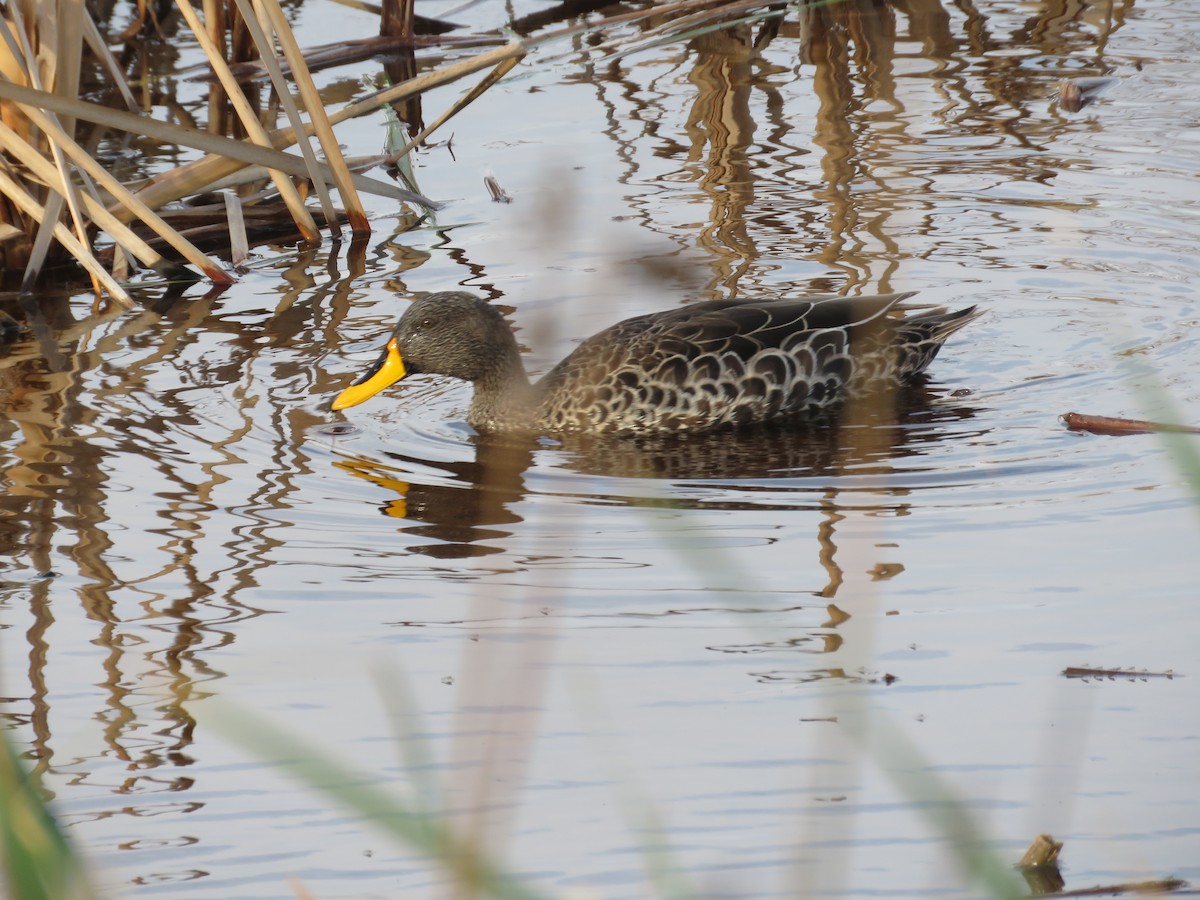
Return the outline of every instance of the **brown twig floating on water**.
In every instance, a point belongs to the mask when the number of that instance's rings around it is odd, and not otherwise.
[[[1136,894],[1153,894],[1177,892],[1189,886],[1187,882],[1176,878],[1167,878],[1141,882],[1112,884],[1072,890],[1062,890],[1065,885],[1057,863],[1064,843],[1054,840],[1050,834],[1041,834],[1034,839],[1017,865],[1029,885],[1032,897],[1045,898],[1060,898]]]
[[[1111,884],[1039,895],[1046,898],[1064,898],[1104,896],[1128,894],[1135,895],[1175,893],[1189,886],[1187,882],[1181,879],[1167,878],[1142,882]]]
[[[1065,677],[1072,678],[1116,679],[1121,678],[1132,680],[1145,680],[1151,678],[1161,678],[1172,679],[1177,676],[1171,669],[1160,672],[1152,672],[1145,670],[1140,670],[1116,668],[1086,667],[1066,667],[1062,673]]]
[[[1069,412],[1060,417],[1071,431],[1084,431],[1095,434],[1112,435],[1140,434],[1153,432],[1192,433],[1200,434],[1200,427],[1115,417],[1098,416]]]
[[[1114,77],[1081,77],[1072,79],[1064,79],[1059,83],[1058,92],[1060,106],[1067,112],[1077,112],[1094,101],[1104,92],[1119,80]]]

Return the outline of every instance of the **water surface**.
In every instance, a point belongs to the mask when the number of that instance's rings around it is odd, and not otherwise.
[[[53,794],[54,806],[113,897],[291,897],[295,879],[316,897],[447,896],[447,874],[221,734],[212,719],[229,700],[331,751],[382,789],[425,796],[540,890],[611,898],[657,896],[649,849],[696,894],[926,897],[971,895],[924,781],[914,795],[902,776],[928,774],[952,791],[1005,862],[1041,831],[1062,839],[1068,888],[1167,876],[1198,879],[1197,506],[1161,438],[1072,435],[1057,418],[1068,411],[1155,418],[1159,390],[1184,422],[1200,423],[1195,57],[1200,43],[1200,3],[1155,8],[1126,4],[837,4],[656,46],[633,24],[543,45],[418,158],[421,189],[447,206],[427,225],[380,203],[370,240],[303,251],[269,246],[234,289],[97,318],[86,296],[65,299],[36,338],[9,346],[0,365],[5,567],[0,593],[0,715]],[[493,440],[464,425],[465,387],[422,377],[341,416],[327,402],[369,361],[410,296],[451,287],[477,291],[505,309],[534,372],[545,371],[580,339],[624,317],[705,298],[919,290],[922,302],[989,307],[934,363],[931,381],[892,410],[853,410],[840,428],[677,441]],[[296,12],[304,44],[370,34],[368,16],[312,1]],[[1062,668],[1090,664],[1182,673],[1172,680],[1067,681]],[[1060,79],[1115,77],[1098,101],[1072,114],[1055,100]],[[376,60],[320,74],[339,103],[382,65]],[[503,24],[499,8],[421,7],[480,31]],[[338,134],[354,154],[378,150],[382,125],[361,119]],[[424,98],[429,119],[466,90],[456,84]],[[202,113],[204,86],[181,81],[179,102]],[[477,52],[429,50],[417,62],[430,67]],[[490,173],[515,200],[493,204],[482,183]]]

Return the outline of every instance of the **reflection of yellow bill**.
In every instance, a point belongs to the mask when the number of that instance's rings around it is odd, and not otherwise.
[[[364,377],[345,389],[332,403],[331,408],[336,411],[360,404],[406,376],[407,372],[399,352],[396,339],[392,338],[381,355]]]
[[[407,507],[406,496],[412,486],[407,482],[389,478],[376,474],[378,467],[364,462],[352,461],[341,461],[333,463],[335,467],[348,471],[354,475],[369,481],[379,486],[395,491],[399,496],[385,504],[384,511],[387,516],[403,519],[407,519]]]

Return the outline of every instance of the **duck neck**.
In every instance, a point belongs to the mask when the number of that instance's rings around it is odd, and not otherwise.
[[[515,345],[510,354],[506,354],[475,380],[473,398],[467,416],[469,425],[481,431],[512,430],[527,427],[535,405],[533,391]]]

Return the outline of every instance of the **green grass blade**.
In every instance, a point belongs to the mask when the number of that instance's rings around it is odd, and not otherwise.
[[[3,856],[3,874],[8,896],[16,900],[87,900],[96,896],[84,878],[81,864],[47,808],[35,776],[24,766],[12,744],[9,733],[0,734],[0,844]]]
[[[868,722],[859,715],[843,718],[849,732],[864,748],[867,754],[907,797],[948,845],[954,859],[970,880],[988,896],[1005,899],[1028,896],[1028,890],[1011,865],[1000,858],[992,847],[985,830],[947,783],[929,770],[929,762],[901,729],[895,727],[880,714],[872,713]]]

